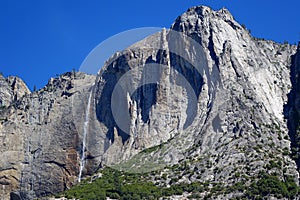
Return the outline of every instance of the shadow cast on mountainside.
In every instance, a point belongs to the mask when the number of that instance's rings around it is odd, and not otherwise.
[[[122,124],[125,125],[125,131],[120,128],[114,118],[112,107],[112,100],[117,101],[118,109],[120,109],[120,113],[130,112],[130,108],[128,108],[128,102],[122,102],[121,99],[112,99],[112,95],[115,87],[123,75],[133,68],[127,63],[132,59],[129,54],[125,53],[119,57],[111,64],[107,66],[106,70],[104,70],[101,76],[105,84],[98,82],[99,97],[97,98],[96,113],[98,121],[104,124],[107,128],[105,147],[105,152],[114,140],[114,129],[116,128],[118,135],[122,137],[122,142],[124,143],[130,138],[129,132],[131,121],[124,116]],[[170,60],[170,66],[185,78],[189,84],[193,89],[196,96],[198,98],[202,90],[203,82],[202,76],[192,64],[183,58],[173,53],[169,52]],[[142,85],[134,91],[130,98],[136,102],[139,109],[141,109],[142,121],[146,124],[149,120],[149,116],[151,109],[151,107],[157,103],[157,97],[158,83],[148,84]],[[186,111],[187,117],[183,128],[190,126],[197,114],[197,102],[192,102],[189,100]],[[154,60],[151,56],[147,58],[145,64],[157,63],[158,64],[167,65],[167,52],[163,50],[158,50]],[[181,87],[185,87],[187,86],[183,83],[173,80],[175,84]],[[126,97],[127,91],[121,91],[118,96],[122,95]],[[187,90],[188,93],[191,92]],[[188,96],[192,94],[187,94]]]
[[[291,142],[291,157],[296,163],[298,171],[300,170],[300,106],[300,93],[299,95],[300,89],[300,54],[300,43],[298,46],[297,53],[291,56],[290,77],[292,88],[289,94],[288,95],[288,100],[286,105],[284,105],[284,116],[287,121],[288,130],[288,134]]]

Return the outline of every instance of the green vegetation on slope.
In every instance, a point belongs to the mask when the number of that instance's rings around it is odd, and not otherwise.
[[[85,181],[80,184],[73,187],[69,190],[64,192],[61,196],[85,200],[89,200],[93,199],[98,200],[106,199],[108,197],[115,199],[124,199],[128,200],[132,199],[136,200],[143,199],[157,199],[160,197],[166,197],[174,195],[180,195],[184,192],[190,193],[189,198],[211,198],[218,195],[225,195],[231,193],[243,193],[243,195],[238,198],[262,199],[264,197],[272,196],[280,198],[285,197],[291,199],[297,195],[299,191],[299,188],[291,177],[286,177],[285,181],[280,180],[276,175],[271,175],[264,173],[262,173],[249,184],[240,182],[230,186],[225,186],[220,183],[197,182],[189,183],[176,183],[168,187],[164,187],[156,185],[148,179],[150,174],[131,174],[118,171],[107,167],[102,170],[101,169],[102,177],[91,182]]]
[[[91,184],[85,181],[81,184],[77,185],[73,187],[68,191],[64,192],[62,196],[69,198],[77,198],[85,200],[89,199],[105,199],[106,196],[111,198],[120,199],[127,199],[125,200],[134,199],[157,199],[162,196],[181,195],[185,191],[191,192],[195,191],[204,191],[203,183],[184,184],[184,183],[171,186],[172,187],[166,188],[160,187],[149,181],[146,181],[143,174],[130,174],[122,172],[107,167],[101,171],[102,177],[93,181]]]
[[[263,172],[257,177],[257,181],[253,181],[248,187],[246,183],[240,183],[240,182],[233,185],[232,187],[228,188],[229,192],[237,191],[245,193],[244,194],[243,198],[244,197],[248,199],[266,199],[263,197],[268,197],[272,196],[274,197],[281,198],[285,197],[289,199],[294,199],[294,198],[298,193],[299,195],[299,188],[292,177],[288,176],[285,179],[285,181],[280,180],[277,175],[270,175]]]

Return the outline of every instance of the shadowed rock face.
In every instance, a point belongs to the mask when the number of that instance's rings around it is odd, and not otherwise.
[[[226,9],[214,11],[207,7],[199,6],[190,9],[175,20],[170,30],[163,30],[129,47],[121,53],[117,53],[105,64],[96,77],[79,73],[67,73],[49,81],[48,85],[38,92],[30,93],[25,85],[18,79],[6,79],[0,77],[0,97],[2,101],[0,124],[0,150],[3,157],[0,162],[0,183],[3,196],[9,198],[10,191],[16,191],[13,196],[24,195],[28,199],[56,193],[66,189],[77,182],[80,158],[82,151],[82,132],[88,96],[92,92],[92,104],[90,114],[89,128],[85,151],[87,160],[83,174],[90,175],[103,165],[113,166],[119,163],[125,163],[144,149],[163,144],[163,148],[151,153],[151,156],[141,157],[135,168],[146,168],[150,162],[153,170],[168,165],[182,162],[189,157],[196,159],[189,168],[198,169],[197,174],[182,175],[181,179],[188,182],[199,181],[212,181],[234,184],[240,178],[233,178],[232,174],[238,172],[254,177],[260,172],[266,170],[266,163],[275,159],[280,160],[286,170],[273,169],[281,179],[288,173],[298,179],[296,163],[282,149],[290,149],[289,131],[295,130],[296,122],[287,127],[283,114],[285,103],[297,101],[297,95],[288,95],[292,86],[295,91],[299,90],[290,78],[292,57],[296,52],[296,47],[253,38],[242,26],[237,23]],[[297,111],[297,103],[290,103],[290,108]],[[294,131],[290,135],[293,143]]]
[[[299,42],[297,52],[296,54],[292,56],[292,64],[290,70],[290,77],[292,85],[292,89],[288,95],[288,102],[285,106],[285,116],[288,121],[289,134],[291,142],[292,152],[292,157],[296,162],[299,172],[300,162],[299,152],[300,144],[300,134],[299,130],[300,126],[300,113],[299,102],[300,98],[299,94],[300,88],[300,81],[299,77],[300,67],[300,44]]]

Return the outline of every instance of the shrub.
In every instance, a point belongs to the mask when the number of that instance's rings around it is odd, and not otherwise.
[[[285,181],[281,181],[278,177],[273,175],[263,174],[260,179],[256,183],[252,183],[246,194],[251,198],[262,197],[273,195],[276,197],[280,198],[284,197],[291,198],[295,197],[298,194],[299,188],[291,177],[287,177]]]

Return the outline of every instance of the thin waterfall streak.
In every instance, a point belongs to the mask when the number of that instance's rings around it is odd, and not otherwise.
[[[88,133],[89,123],[89,119],[91,103],[92,95],[93,90],[91,90],[89,97],[87,106],[85,116],[86,114],[85,119],[83,132],[82,149],[82,153],[80,161],[80,169],[78,178],[78,182],[81,182],[82,173],[85,165],[85,154],[86,142],[86,138]]]

